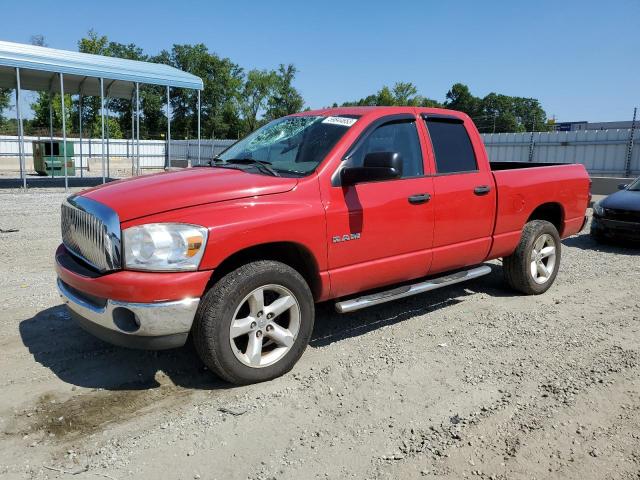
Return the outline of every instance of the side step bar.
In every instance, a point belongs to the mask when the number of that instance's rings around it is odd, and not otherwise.
[[[483,265],[472,269],[458,272],[411,285],[404,286],[389,290],[368,295],[352,299],[336,302],[335,306],[338,313],[346,313],[395,300],[437,289],[483,276],[491,273],[491,269],[488,265]]]

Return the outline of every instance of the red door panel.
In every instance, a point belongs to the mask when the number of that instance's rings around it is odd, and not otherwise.
[[[419,204],[409,204],[408,196],[432,192],[432,179],[428,177],[415,178],[360,184],[345,188],[331,187],[329,200],[325,205],[326,211],[328,246],[328,258],[333,296],[343,296],[352,293],[420,277],[428,273],[431,261],[431,247],[433,231],[433,209],[430,202]],[[351,239],[351,235],[360,233],[359,238]]]
[[[434,177],[434,188],[433,207],[435,212],[434,255],[431,273],[457,268],[482,262],[488,254],[491,244],[496,195],[491,172],[475,172],[438,176]],[[488,193],[479,196],[474,193],[475,188],[485,186],[491,188]]]

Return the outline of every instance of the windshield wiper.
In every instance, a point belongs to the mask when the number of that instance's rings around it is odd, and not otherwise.
[[[250,158],[235,158],[224,161],[228,164],[250,165],[254,165],[260,170],[269,174],[273,176],[281,176],[278,172],[271,167],[272,163],[264,160],[258,160]]]

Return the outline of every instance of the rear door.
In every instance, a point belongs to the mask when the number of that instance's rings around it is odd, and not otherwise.
[[[495,183],[479,136],[474,127],[470,133],[464,122],[457,117],[444,115],[425,115],[422,120],[434,155],[435,173],[433,180],[434,195],[432,199],[435,219],[435,225],[433,243],[433,260],[430,274],[483,262],[488,254],[491,245],[495,214],[496,202]]]

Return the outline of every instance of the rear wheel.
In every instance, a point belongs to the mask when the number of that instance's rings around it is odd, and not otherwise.
[[[273,261],[258,261],[244,265],[224,276],[205,294],[195,319],[193,333],[195,347],[204,363],[219,376],[232,383],[239,384],[255,383],[272,379],[290,371],[305,350],[312,332],[314,320],[314,307],[313,298],[306,282],[298,272],[285,264]]]
[[[525,224],[520,241],[514,253],[503,260],[503,269],[506,281],[514,289],[528,295],[534,295],[543,293],[550,288],[556,278],[561,257],[561,244],[558,232],[554,225],[549,222],[541,220],[535,220]]]

